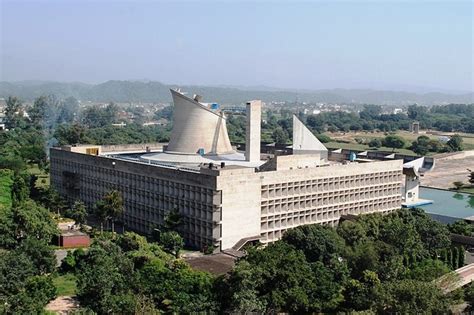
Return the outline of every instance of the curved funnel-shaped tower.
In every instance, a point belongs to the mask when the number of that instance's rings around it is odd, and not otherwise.
[[[184,95],[178,91],[170,90],[172,94],[174,105],[174,111],[173,128],[168,146],[165,152],[185,154],[195,154],[202,153],[212,155],[234,153],[228,135],[226,125],[226,119],[223,113],[218,110],[214,110],[199,102]]]

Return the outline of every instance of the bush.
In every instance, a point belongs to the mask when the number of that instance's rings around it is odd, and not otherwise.
[[[331,142],[333,140],[330,137],[324,134],[316,134],[316,136],[320,142],[325,143]]]
[[[161,233],[160,238],[160,242],[163,247],[165,251],[174,255],[178,258],[180,252],[184,245],[184,241],[183,239],[177,232],[173,231],[171,231],[167,232]]]
[[[372,148],[380,148],[382,145],[382,141],[380,139],[376,138],[372,139],[369,143],[369,147]]]

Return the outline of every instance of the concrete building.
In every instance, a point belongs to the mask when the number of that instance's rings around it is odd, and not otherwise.
[[[260,160],[260,100],[247,103],[247,134],[246,153],[238,152],[232,148],[227,134],[225,115],[215,106],[209,106],[201,102],[201,97],[190,98],[178,91],[172,91],[175,108],[174,126],[169,144],[160,151],[155,152],[145,151],[130,153],[107,151],[97,146],[77,146],[51,149],[51,181],[54,188],[71,201],[79,199],[91,207],[109,191],[115,189],[121,192],[124,200],[125,210],[122,220],[127,228],[143,233],[148,233],[161,224],[168,213],[176,207],[182,215],[184,223],[179,229],[188,245],[198,248],[213,246],[218,250],[233,248],[238,249],[248,241],[258,240],[265,243],[276,241],[290,228],[305,224],[319,223],[333,226],[337,224],[341,215],[380,212],[389,212],[401,207],[402,200],[401,189],[403,178],[403,159],[393,159],[382,162],[365,158],[351,163],[335,153],[333,160],[331,154],[296,117],[293,133],[294,145],[292,155],[272,156],[266,161]]]
[[[417,121],[415,121],[410,124],[410,131],[415,134],[419,134],[420,127],[420,123]]]

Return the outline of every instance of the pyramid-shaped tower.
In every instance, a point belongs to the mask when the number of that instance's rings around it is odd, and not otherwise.
[[[298,119],[296,115],[293,115],[293,154],[315,154],[319,153],[322,159],[328,159],[328,150],[306,126]]]

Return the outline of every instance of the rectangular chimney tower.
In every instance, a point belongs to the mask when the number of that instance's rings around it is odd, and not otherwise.
[[[246,115],[247,119],[246,130],[246,146],[245,155],[246,161],[255,162],[260,161],[260,152],[261,130],[261,110],[262,104],[261,100],[255,100],[246,103]]]

